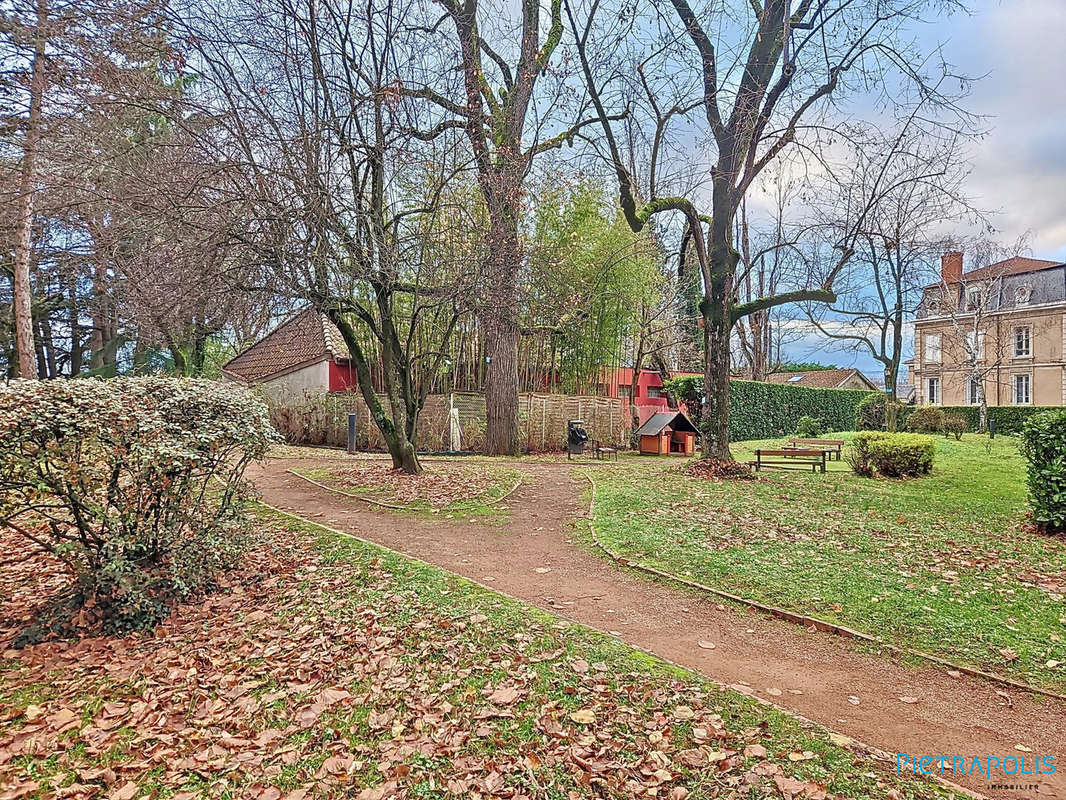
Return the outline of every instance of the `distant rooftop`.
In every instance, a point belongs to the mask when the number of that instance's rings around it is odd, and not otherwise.
[[[809,387],[814,388],[840,388],[851,379],[856,377],[871,389],[875,388],[874,384],[858,370],[854,368],[830,369],[803,371],[789,371],[773,372],[766,375],[765,381],[770,383]]]
[[[328,358],[333,359],[347,359],[349,354],[339,331],[324,314],[309,308],[290,317],[260,340],[233,358],[223,366],[223,372],[231,377],[247,382],[256,382],[305,364]]]

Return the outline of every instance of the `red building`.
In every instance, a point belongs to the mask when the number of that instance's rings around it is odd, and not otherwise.
[[[645,368],[641,370],[634,385],[632,368],[618,367],[607,373],[606,380],[599,386],[602,396],[622,398],[627,400],[637,407],[639,424],[643,424],[656,413],[668,410],[669,404],[664,390],[662,377],[657,370]],[[671,374],[671,377],[702,377],[702,373],[678,371]]]

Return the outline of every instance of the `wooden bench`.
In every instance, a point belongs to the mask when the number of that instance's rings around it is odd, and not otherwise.
[[[819,448],[826,451],[830,459],[840,461],[842,453],[842,448],[845,443],[844,440],[812,439],[802,439],[794,438],[789,441],[790,448],[802,449]]]
[[[810,468],[812,472],[826,472],[827,450],[817,449],[785,448],[776,450],[760,449],[756,450],[756,459],[748,463],[758,471],[765,467],[796,470]]]

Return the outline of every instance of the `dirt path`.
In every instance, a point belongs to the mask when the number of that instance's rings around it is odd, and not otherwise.
[[[530,478],[509,500],[513,519],[505,528],[402,517],[316,487],[286,472],[288,468],[314,466],[316,461],[273,459],[248,471],[268,503],[417,557],[603,631],[697,671],[715,681],[738,688],[888,752],[916,755],[977,757],[1022,757],[1031,771],[1034,757],[1055,756],[1055,775],[1015,775],[1013,788],[997,788],[979,774],[946,776],[952,781],[994,798],[1066,798],[1066,703],[999,688],[976,678],[953,678],[938,669],[905,665],[856,650],[854,645],[829,634],[809,632],[790,624],[700,598],[627,572],[575,545],[572,521],[588,513],[579,484],[566,464],[532,463],[518,465]],[[918,703],[903,703],[899,697],[918,697]],[[701,641],[714,643],[714,649],[699,646]]]

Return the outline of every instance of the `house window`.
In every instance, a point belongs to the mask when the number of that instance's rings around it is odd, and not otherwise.
[[[984,356],[984,344],[985,336],[984,332],[977,332],[971,331],[966,333],[965,337],[966,341],[966,351],[967,359],[982,360]]]
[[[982,302],[982,292],[981,287],[971,287],[967,289],[967,310],[973,311],[981,308]]]
[[[970,379],[968,382],[968,401],[970,405],[977,405],[980,403],[981,391],[981,382],[978,380]]]
[[[926,402],[933,404],[940,404],[941,400],[940,393],[940,378],[936,377],[927,378],[926,385]]]
[[[1014,357],[1029,357],[1032,355],[1031,348],[1031,326],[1019,326],[1014,329]]]
[[[658,398],[662,396],[660,387],[649,386],[647,389],[647,398]]]
[[[1031,377],[1027,374],[1017,374],[1013,376],[1013,401],[1015,405],[1027,405],[1031,404]]]
[[[941,359],[941,334],[926,334],[923,339],[923,359],[924,363],[940,363]]]

